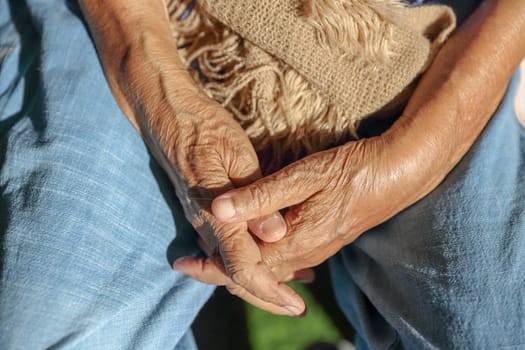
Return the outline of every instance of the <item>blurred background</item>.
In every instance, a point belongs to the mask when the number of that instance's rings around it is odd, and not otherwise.
[[[351,349],[348,344],[353,340],[354,332],[351,326],[339,309],[335,300],[332,288],[327,263],[316,268],[316,281],[311,284],[304,284],[294,283],[290,285],[304,298],[308,309],[306,317],[298,318],[282,316],[275,316],[255,308],[232,296],[223,288],[218,288],[201,312],[192,326],[199,350],[330,350],[344,350]]]

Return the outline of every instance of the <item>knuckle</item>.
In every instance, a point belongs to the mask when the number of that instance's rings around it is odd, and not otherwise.
[[[248,176],[258,171],[259,167],[258,159],[254,150],[248,139],[243,137],[245,135],[238,135],[234,134],[227,137],[222,144],[221,158],[222,164],[225,167],[229,174],[235,174]]]
[[[266,265],[271,269],[269,270],[273,272],[279,268],[283,261],[287,261],[286,256],[289,249],[280,249],[278,250],[272,249],[270,245],[269,248],[266,244],[261,250],[263,251],[263,260]]]
[[[234,246],[235,240],[237,229],[232,225],[225,225],[214,221],[215,225],[214,230],[214,234],[218,239],[220,241],[220,245],[224,247],[227,247]]]
[[[325,162],[323,166],[324,170],[324,174],[326,174],[327,186],[329,188],[335,188],[343,185],[347,182],[348,178],[348,174],[351,174],[350,168],[354,166],[353,161],[352,153],[344,150],[343,148],[337,148],[332,154],[332,156],[329,162]]]
[[[230,276],[233,281],[239,285],[244,286],[250,286],[253,280],[253,275],[249,273],[246,269],[234,269],[230,271]],[[231,266],[235,266],[237,265],[233,265]]]
[[[248,197],[249,199],[246,204],[249,208],[248,210],[253,209],[250,207],[255,207],[256,210],[260,210],[269,204],[271,198],[267,191],[263,191],[262,187],[257,185],[252,185],[247,188],[248,192]]]
[[[356,218],[344,218],[346,219],[340,220],[340,224],[336,226],[335,234],[337,239],[343,244],[348,244],[357,238],[359,234],[356,231],[356,227],[358,227],[358,222]]]
[[[293,274],[293,270],[291,269],[287,266],[286,268],[282,267],[277,267],[272,269],[272,273],[274,273],[274,274],[279,281],[291,281],[292,279]]]
[[[298,187],[313,193],[323,186],[321,180],[326,176],[325,171],[326,171],[322,165],[324,163],[323,158],[317,155],[312,155],[302,159],[283,169],[276,175],[276,179],[288,188],[296,188]]]
[[[307,170],[308,166],[304,160],[299,160],[294,166],[290,166],[285,168],[276,176],[276,180],[287,185],[294,185],[301,184],[307,182],[309,178]]]
[[[238,139],[235,145],[235,149],[239,150],[235,155],[234,164],[241,169],[245,169],[245,172],[254,171],[258,168],[258,164],[257,157],[253,149],[249,143],[247,145],[244,139]]]

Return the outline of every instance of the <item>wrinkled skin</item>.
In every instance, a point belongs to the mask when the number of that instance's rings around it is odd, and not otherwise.
[[[212,204],[213,213],[225,223],[242,222],[281,209],[288,208],[284,217],[287,225],[287,234],[280,241],[271,243],[259,242],[259,247],[265,262],[281,281],[287,278],[295,271],[320,264],[343,247],[357,238],[361,233],[394,215],[405,207],[406,203],[414,202],[432,187],[424,183],[410,182],[408,176],[413,170],[412,158],[396,156],[381,137],[349,143],[340,147],[309,156],[253,184],[218,197]],[[218,268],[216,262],[207,266],[194,266],[203,260],[189,259],[185,261],[176,263],[176,268],[189,274],[199,280],[210,283]],[[228,202],[238,210],[233,218],[226,215],[230,210],[225,210]],[[203,248],[212,257],[213,252],[203,243]],[[419,185],[423,192],[414,189]]]
[[[211,201],[218,195],[237,186],[248,184],[261,176],[257,156],[244,131],[220,105],[200,92],[181,63],[175,47],[165,44],[172,42],[163,1],[145,3],[116,0],[110,2],[90,0],[81,3],[87,18],[112,91],[122,110],[142,135],[156,158],[170,176],[187,217],[214,255],[221,269],[211,282],[225,286],[234,294],[257,306],[278,314],[299,315],[304,312],[305,306],[301,298],[290,288],[279,281],[264,263],[254,237],[249,230],[263,240],[272,241],[280,239],[284,233],[284,221],[279,213],[273,213],[245,222],[230,224],[221,223],[210,212]],[[280,224],[281,229],[266,231],[263,224],[268,223]],[[311,275],[309,271],[299,272],[296,276]]]
[[[224,223],[238,223],[268,214],[277,210],[288,208],[285,217],[288,232],[283,239],[274,243],[259,242],[264,261],[280,279],[300,269],[318,265],[367,230],[383,222],[425,196],[436,187],[461,159],[477,138],[499,104],[511,75],[525,55],[525,44],[519,34],[525,28],[525,3],[517,1],[487,0],[445,46],[419,84],[402,117],[389,131],[379,137],[349,143],[340,147],[312,155],[252,184],[229,192],[215,199],[212,206],[213,214]],[[189,259],[173,267],[205,282],[211,282],[218,268],[215,264],[201,265],[194,259]]]
[[[219,279],[214,283],[226,286],[232,293],[243,297],[249,301],[260,303],[263,308],[275,305],[286,307],[286,311],[273,308],[273,312],[300,315],[305,307],[292,290],[277,281],[266,265],[261,263],[262,259],[255,240],[248,231],[248,226],[252,227],[252,231],[259,232],[260,222],[270,217],[280,218],[279,214],[272,213],[250,221],[231,224],[223,224],[212,215],[210,208],[212,199],[226,190],[250,183],[261,176],[256,155],[244,132],[228,113],[217,104],[202,96],[193,96],[187,100],[192,104],[183,108],[183,112],[178,112],[174,129],[168,137],[175,141],[172,154],[166,153],[169,162],[178,196],[184,208],[185,214],[216,258],[224,268]],[[173,106],[185,106],[183,100],[177,101],[181,94],[177,94]],[[265,290],[261,298],[255,297],[252,291]],[[264,237],[270,241],[276,237]]]
[[[309,156],[261,180],[256,156],[243,131],[221,107],[200,93],[183,67],[173,46],[167,18],[162,1],[86,0],[82,4],[113,94],[126,115],[141,133],[157,159],[169,174],[184,207],[186,216],[199,232],[201,245],[208,255],[208,259],[183,258],[175,262],[174,268],[206,283],[226,286],[233,293],[261,308],[279,314],[300,315],[305,307],[301,299],[280,281],[312,278],[311,271],[303,269],[319,264],[368,229],[381,223],[426,195],[436,187],[473,144],[497,106],[512,73],[525,53],[525,42],[520,39],[525,27],[525,3],[519,0],[486,0],[483,5],[445,46],[421,81],[401,119],[387,132],[379,137],[355,142]],[[268,233],[262,228],[271,218],[277,225]],[[276,212],[287,208],[284,222]]]

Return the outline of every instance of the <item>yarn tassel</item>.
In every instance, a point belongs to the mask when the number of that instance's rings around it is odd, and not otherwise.
[[[304,12],[311,25],[317,29],[318,37],[321,44],[331,50],[338,50],[341,56],[354,58],[363,57],[373,61],[388,62],[388,58],[392,55],[391,47],[394,39],[391,25],[399,23],[399,11],[405,5],[399,0],[304,0]]]

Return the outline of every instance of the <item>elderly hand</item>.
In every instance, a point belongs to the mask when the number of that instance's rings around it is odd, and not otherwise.
[[[240,189],[235,189],[215,199],[212,206],[213,214],[224,223],[240,223],[288,207],[285,218],[288,228],[286,236],[278,242],[270,243],[260,242],[259,246],[265,261],[279,278],[284,279],[298,270],[318,265],[368,229],[387,219],[418,199],[430,189],[411,175],[415,169],[417,153],[407,148],[402,152],[388,142],[389,136],[380,137],[352,142],[334,149],[312,155],[294,163],[272,175]],[[205,271],[199,268],[197,259],[187,259],[178,269],[202,281],[210,282],[215,272],[210,269]]]
[[[181,65],[177,64],[175,48],[169,45],[171,34],[162,2],[86,0],[82,3],[114,95],[127,116],[143,133],[146,140],[174,181],[188,216],[203,236],[211,258],[204,260],[185,258],[176,262],[174,267],[204,282],[227,285],[233,291],[256,305],[276,313],[299,314],[305,307],[298,296],[278,281],[263,262],[268,263],[281,281],[293,278],[296,270],[322,261],[370,227],[377,225],[430,192],[464,155],[486,124],[497,105],[509,78],[525,51],[524,42],[519,40],[524,29],[520,19],[525,8],[519,1],[486,0],[473,17],[445,47],[419,85],[403,117],[385,134],[377,138],[355,142],[305,158],[269,177],[219,196],[213,203],[213,212],[222,223],[210,215],[209,201],[215,194],[250,182],[258,176],[253,152],[225,112],[203,96],[199,97]],[[290,206],[285,218],[289,230],[283,239],[275,243],[256,242],[248,232],[248,221]],[[262,234],[257,223],[252,230],[257,236]]]
[[[173,116],[172,129],[168,139],[173,140],[170,150],[166,155],[168,161],[163,164],[172,178],[188,219],[214,254],[203,266],[209,263],[219,267],[222,273],[216,275],[212,283],[226,286],[231,293],[239,296],[251,303],[275,313],[297,315],[303,312],[304,304],[292,289],[279,282],[264,263],[254,237],[248,231],[248,226],[262,238],[271,241],[281,238],[284,232],[264,231],[265,222],[282,221],[281,215],[272,212],[249,221],[236,223],[221,223],[211,213],[211,200],[226,190],[247,184],[260,177],[260,172],[256,155],[245,133],[227,112],[218,104],[190,90],[187,94],[183,91],[178,91],[172,95]]]
[[[263,258],[279,278],[287,276],[293,271],[320,263],[368,229],[381,223],[426,195],[435,188],[461,159],[472,145],[497,107],[512,74],[525,54],[525,42],[520,40],[524,25],[525,8],[521,2],[486,0],[480,7],[447,43],[419,84],[401,118],[384,134],[378,137],[349,143],[343,146],[310,156],[248,186],[230,191],[215,199],[212,206],[214,215],[225,223],[239,223],[281,209],[288,208],[285,218],[288,228],[286,236],[277,243],[259,243]],[[187,259],[176,268],[200,280],[209,283],[217,271],[201,269],[197,259]],[[506,23],[517,23],[508,27]]]
[[[272,241],[280,239],[285,232],[284,222],[279,213],[269,213],[248,222],[234,223],[221,223],[211,213],[211,201],[217,195],[235,187],[248,184],[261,176],[257,156],[244,131],[220,105],[200,92],[182,64],[172,40],[165,5],[161,0],[148,2],[120,0],[103,1],[99,0],[87,1],[80,2],[92,33],[112,91],[122,110],[142,135],[156,158],[167,172],[174,185],[187,217],[214,254],[200,267],[213,266],[219,271],[210,282],[219,285],[224,285],[234,294],[259,307],[278,314],[299,315],[305,310],[304,302],[292,289],[279,281],[264,263],[254,237],[248,229],[261,240]]]

